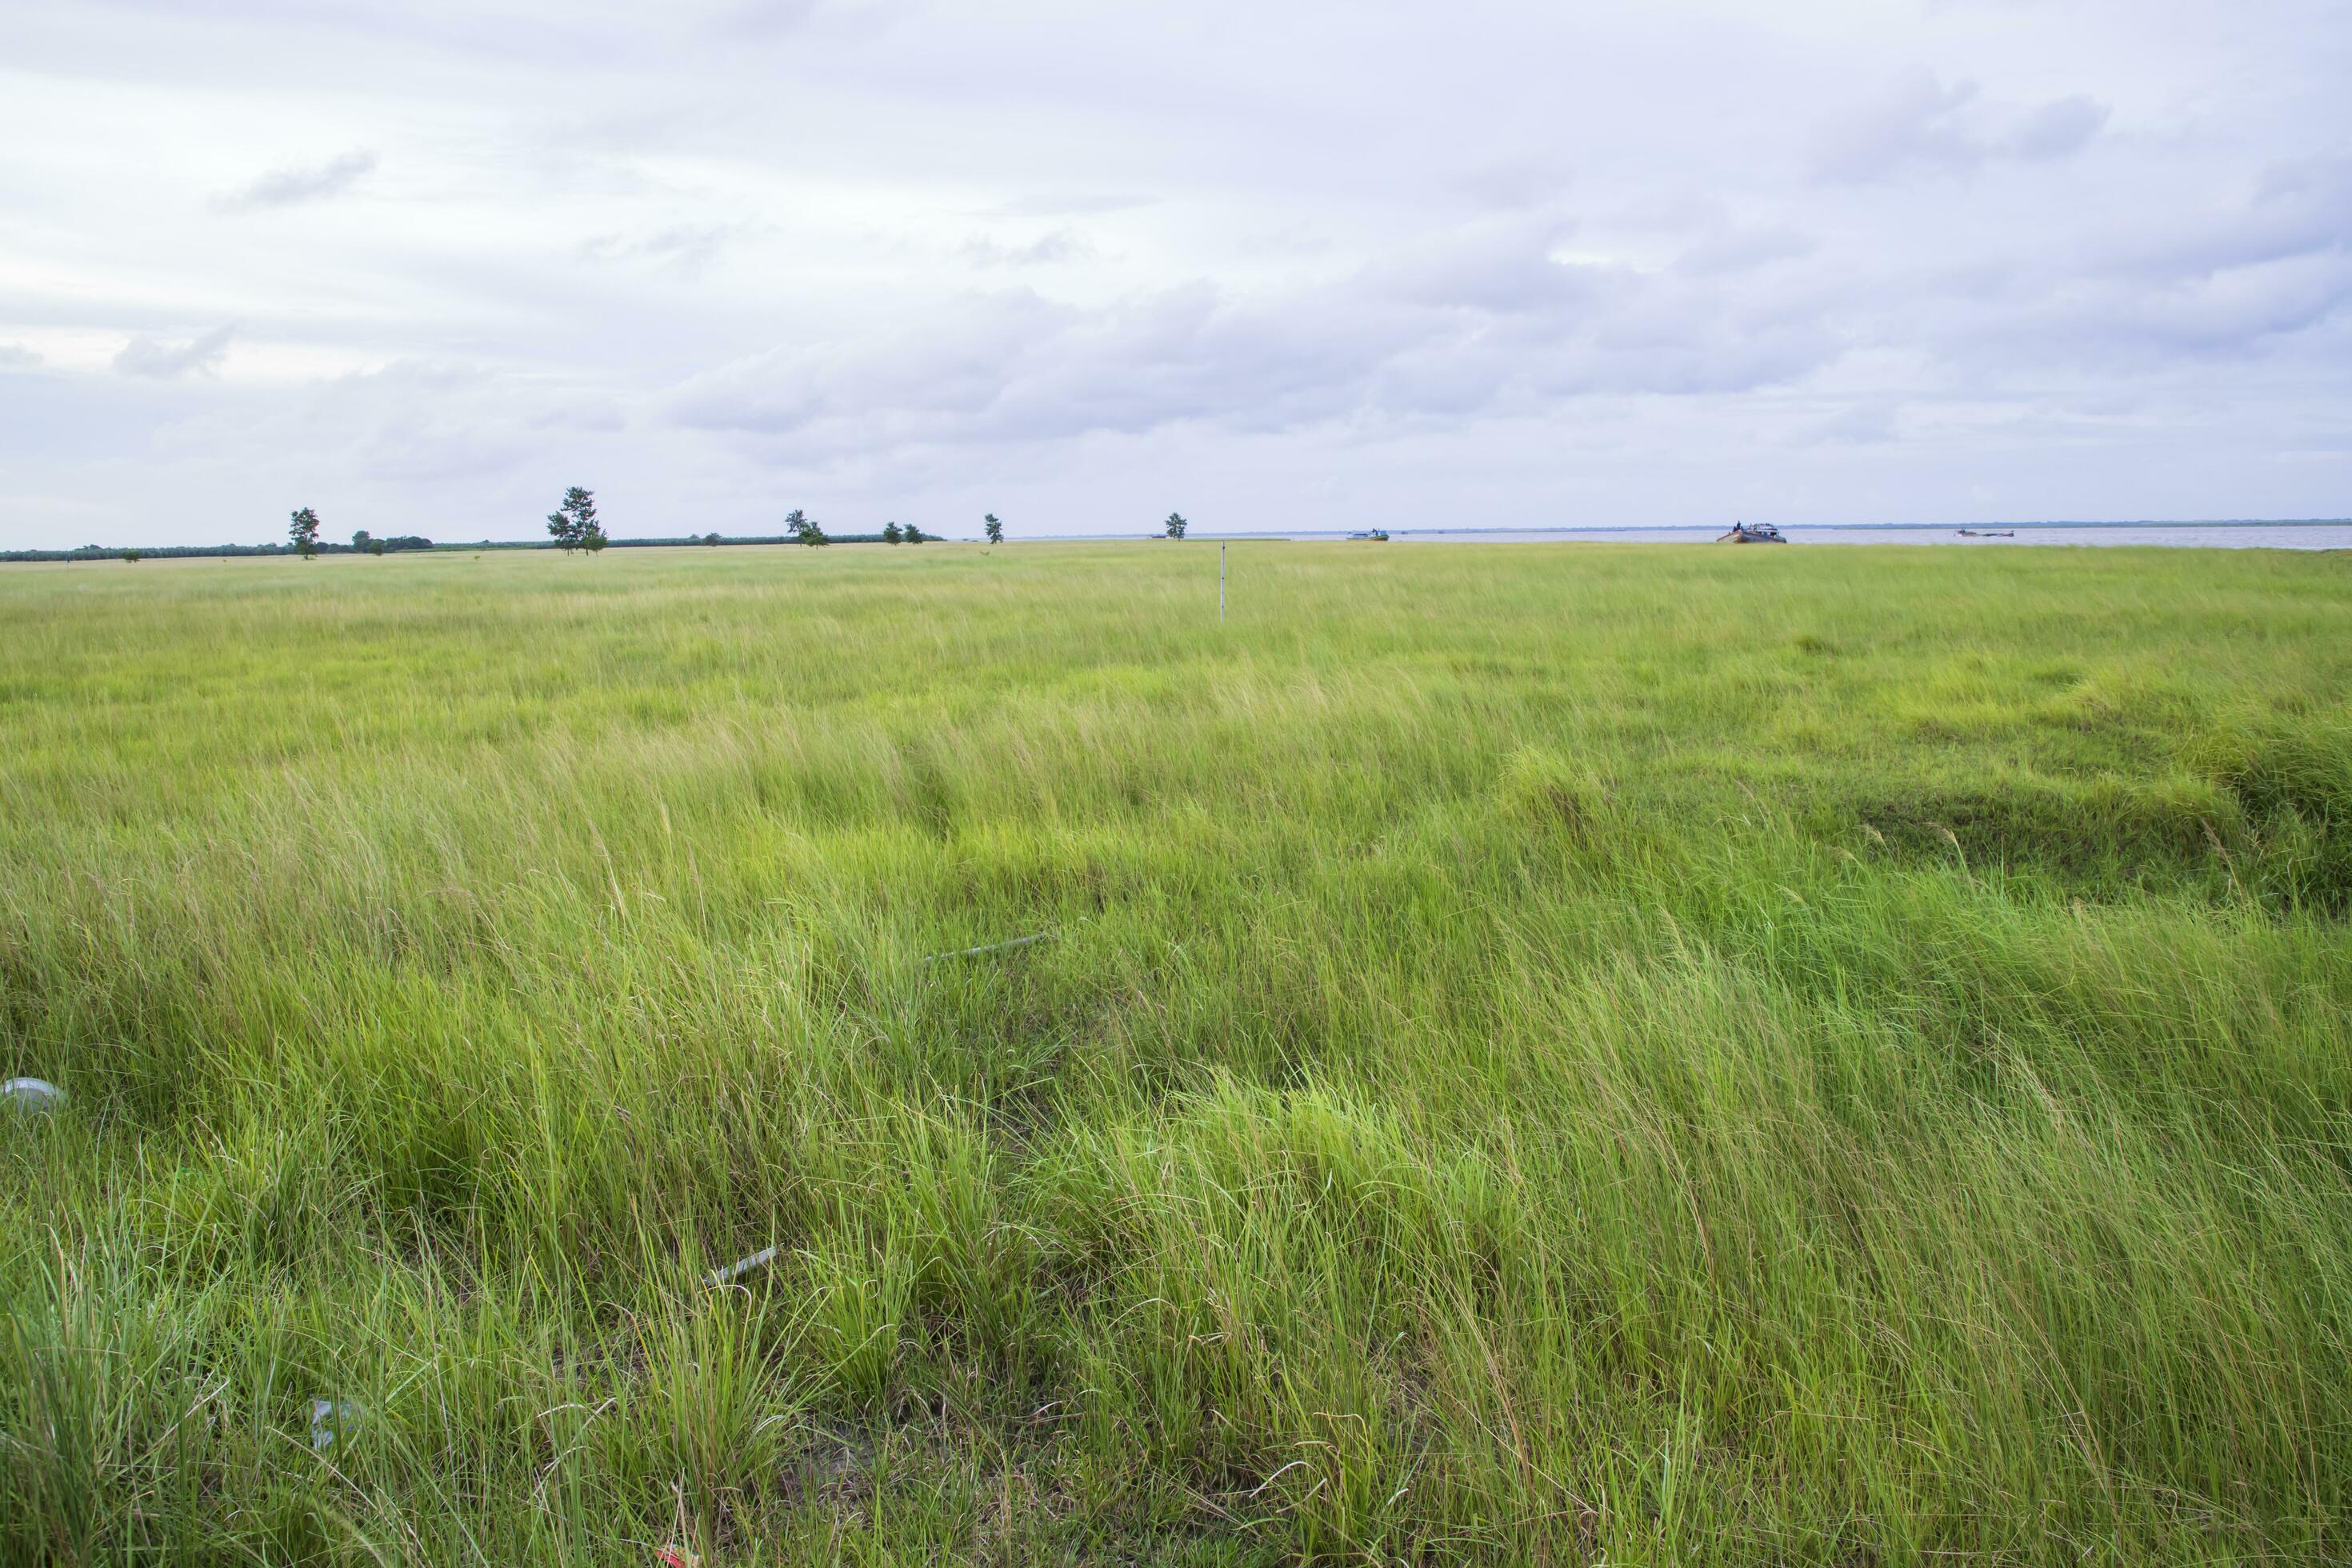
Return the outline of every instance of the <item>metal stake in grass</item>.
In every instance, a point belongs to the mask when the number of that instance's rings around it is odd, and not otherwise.
[[[1221,542],[1220,548],[1220,621],[1221,625],[1224,623],[1226,616],[1226,545]]]
[[[997,952],[1019,949],[1051,939],[1054,933],[1047,931],[994,943],[982,945],[958,951],[927,955],[923,961],[928,963],[951,959],[981,956]]]

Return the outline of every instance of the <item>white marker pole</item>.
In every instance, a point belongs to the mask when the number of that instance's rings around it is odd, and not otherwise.
[[[1226,545],[1221,542],[1220,550],[1220,621],[1222,625],[1225,621],[1226,601]]]

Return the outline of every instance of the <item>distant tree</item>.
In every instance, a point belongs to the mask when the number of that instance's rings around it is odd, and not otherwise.
[[[709,547],[718,547],[720,542],[720,535],[714,531],[705,535],[701,542]]]
[[[369,531],[362,529],[354,532],[352,536],[352,546],[354,552],[365,551],[369,548],[372,537]]]
[[[984,531],[988,542],[992,544],[1002,543],[1003,539],[1003,525],[993,513],[985,514],[983,521]]]
[[[581,487],[569,487],[558,510],[548,516],[548,531],[566,552],[575,549],[602,550],[605,536],[597,517],[592,491]]]
[[[421,536],[406,535],[372,541],[372,549],[377,552],[427,551],[433,549],[433,542],[428,539]]]
[[[910,524],[905,526],[904,535],[906,542],[910,544],[918,544],[931,537],[923,533],[918,525]]]
[[[808,531],[813,525],[801,509],[794,509],[783,519],[786,531],[796,538],[804,538]]]
[[[135,563],[141,559],[141,552],[135,549],[122,551],[121,557],[125,563]]]
[[[882,536],[886,543],[892,545],[900,544],[904,536],[900,527],[894,520],[886,524]]]
[[[1180,541],[1185,537],[1186,531],[1189,525],[1186,520],[1179,513],[1171,511],[1164,524],[1165,534],[1167,538]]]
[[[812,520],[806,525],[801,536],[802,544],[811,547],[823,547],[830,544],[831,541],[820,525]]]
[[[320,520],[312,509],[306,507],[291,512],[289,529],[289,536],[295,549],[307,560],[314,558],[317,549],[317,539],[320,525]]]
[[[381,556],[386,553],[387,546],[386,542],[380,540],[368,540],[367,547],[368,552],[376,556]]]

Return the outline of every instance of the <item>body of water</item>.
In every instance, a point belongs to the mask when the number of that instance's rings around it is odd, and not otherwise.
[[[2148,546],[2213,548],[2263,548],[2315,551],[2352,550],[2352,519],[2325,521],[2168,522],[2069,522],[1965,525],[1895,524],[1779,525],[1790,544]],[[1394,542],[1423,543],[1655,542],[1707,544],[1727,531],[1727,527],[1578,527],[1484,530],[1465,527],[1391,530]],[[1190,535],[1193,545],[1223,542],[1370,542],[1349,535],[1327,531],[1201,531]],[[1162,542],[1157,533],[1122,532],[1032,535],[1036,542]]]
[[[2315,550],[2352,550],[2352,521],[2305,522],[2251,521],[2186,524],[2138,523],[2077,523],[1998,525],[2006,537],[1968,536],[1956,527],[1842,525],[1834,526],[1781,525],[1790,544],[2028,545],[2105,546],[2126,545]],[[1566,529],[1498,531],[1392,530],[1395,541],[1421,542],[1706,542],[1723,531],[1710,528]]]

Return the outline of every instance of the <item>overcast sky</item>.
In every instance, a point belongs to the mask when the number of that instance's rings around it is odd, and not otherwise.
[[[1187,0],[1172,5],[895,0],[0,0],[0,546],[265,541],[307,503],[328,527],[461,539],[534,535],[566,484],[592,486],[616,535],[772,531],[795,505],[842,531],[898,520],[965,535],[992,509],[1019,534],[1144,531],[1175,507],[1203,531],[1815,521],[2341,516],[2352,510],[2352,16],[2343,0]]]

